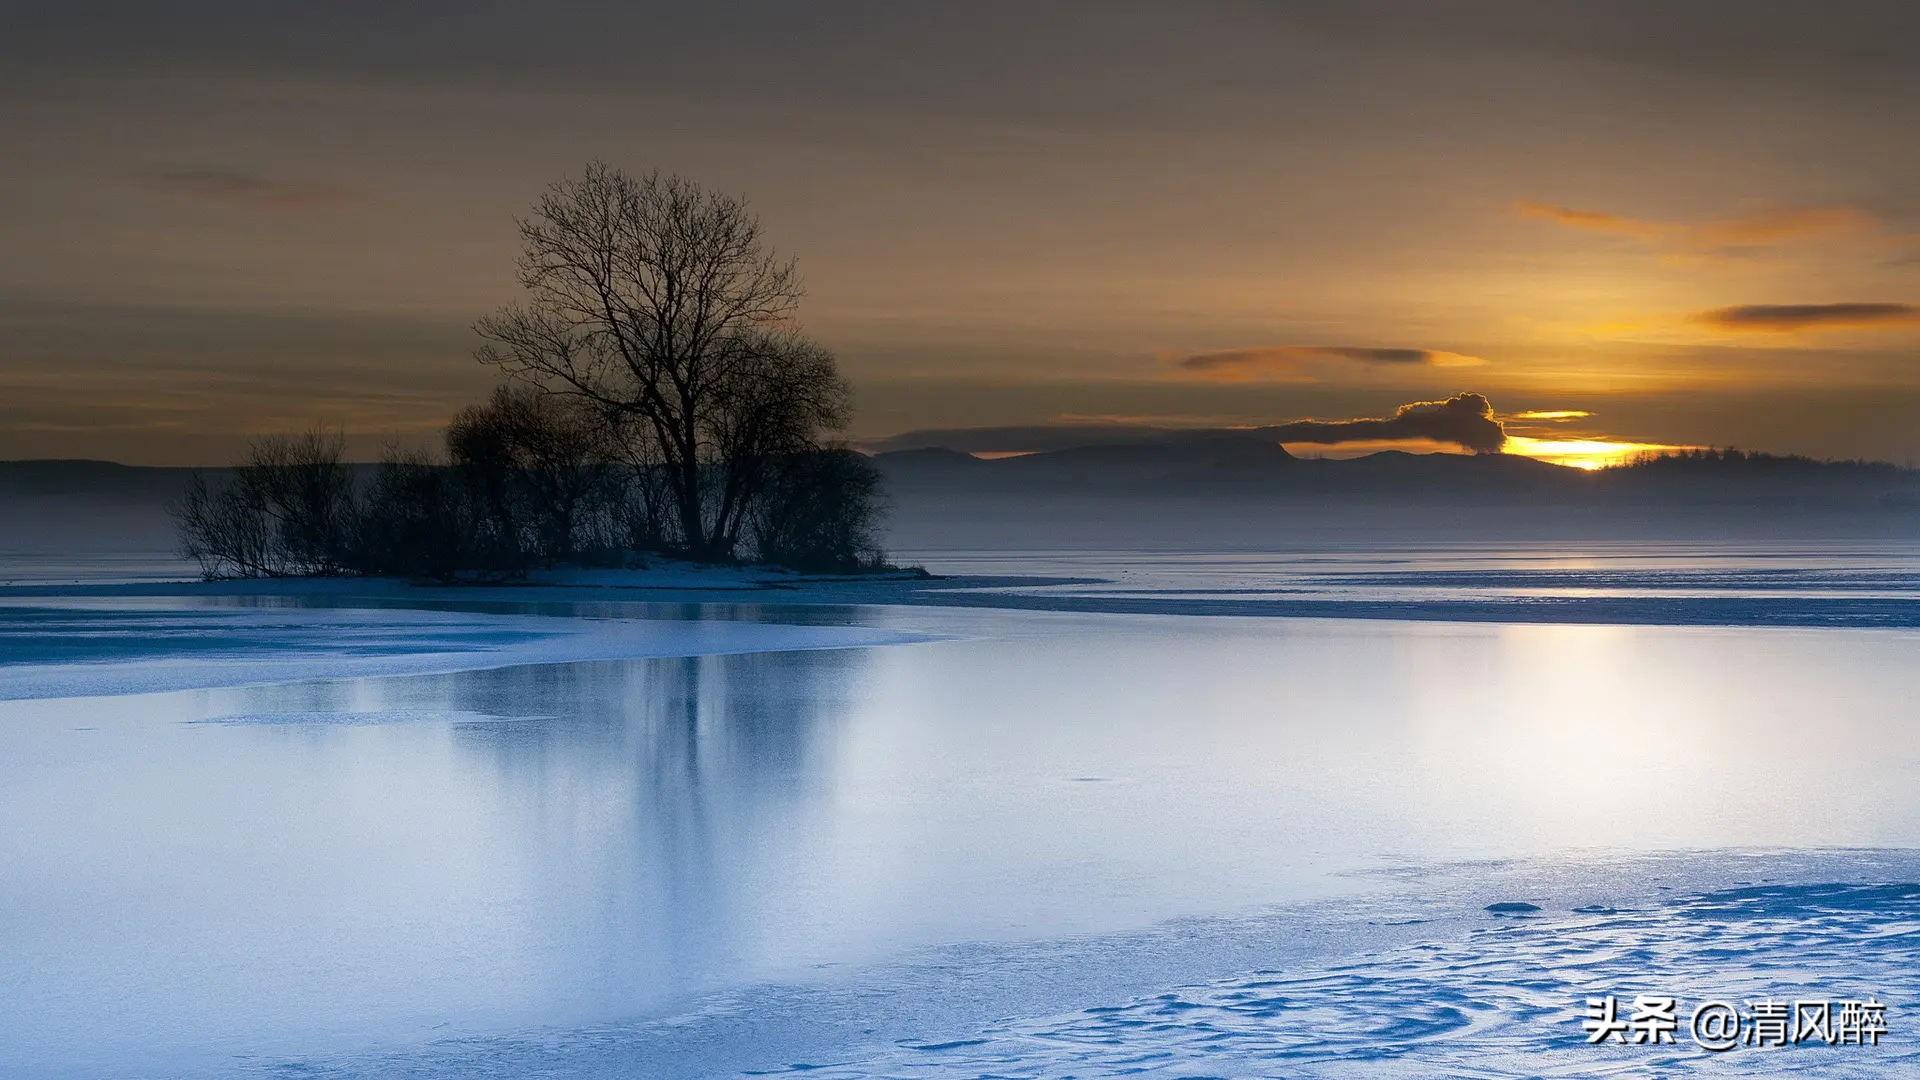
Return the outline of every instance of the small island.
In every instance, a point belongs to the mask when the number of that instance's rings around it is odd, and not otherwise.
[[[864,456],[832,438],[849,423],[849,390],[830,351],[803,335],[794,320],[802,292],[795,264],[771,252],[746,202],[655,171],[638,177],[595,162],[581,176],[553,183],[519,226],[523,247],[517,271],[525,300],[478,320],[478,359],[506,376],[487,401],[461,410],[447,427],[443,457],[395,448],[371,468],[344,461],[344,438],[318,431],[256,439],[244,462],[216,483],[197,473],[174,509],[184,554],[198,563],[204,578],[376,575],[451,581],[500,581],[559,565],[630,569],[660,555],[703,564],[759,563],[787,569],[839,574],[890,571],[876,537],[880,475]]]

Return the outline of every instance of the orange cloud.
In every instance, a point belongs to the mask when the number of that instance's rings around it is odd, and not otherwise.
[[[1532,201],[1516,202],[1515,211],[1526,217],[1549,221],[1569,228],[1627,236],[1669,251],[1700,255],[1722,254],[1838,232],[1877,228],[1878,220],[1864,211],[1844,205],[1775,207],[1740,216],[1701,223],[1662,222]]]
[[[1720,250],[1730,248],[1771,244],[1816,234],[1870,228],[1878,223],[1872,216],[1855,208],[1843,206],[1779,207],[1738,218],[1692,226],[1686,233],[1689,246],[1703,250]]]
[[[1351,362],[1365,365],[1457,367],[1483,365],[1486,361],[1481,358],[1440,350],[1346,346],[1275,346],[1232,350],[1188,356],[1176,362],[1179,368],[1205,379],[1227,381],[1275,380],[1287,381],[1312,379],[1312,366],[1325,361]]]
[[[1515,203],[1515,210],[1524,216],[1554,222],[1572,228],[1632,236],[1644,239],[1653,239],[1664,235],[1672,226],[1656,222],[1625,217],[1603,212],[1576,209],[1570,207],[1527,200]]]
[[[1773,333],[1789,333],[1812,330],[1902,325],[1920,322],[1920,306],[1893,303],[1848,302],[1824,304],[1752,305],[1728,307],[1699,313],[1692,317],[1693,321],[1726,330]]]

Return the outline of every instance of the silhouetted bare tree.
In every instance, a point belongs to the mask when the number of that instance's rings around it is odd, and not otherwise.
[[[810,441],[844,417],[844,391],[827,352],[801,339],[787,326],[802,296],[794,266],[766,249],[759,222],[742,201],[657,172],[638,177],[596,163],[579,178],[553,184],[520,226],[524,249],[518,267],[526,301],[481,320],[475,328],[486,341],[478,359],[596,406],[614,432],[644,442],[625,456],[656,461],[679,542],[696,558],[731,557],[765,457]]]

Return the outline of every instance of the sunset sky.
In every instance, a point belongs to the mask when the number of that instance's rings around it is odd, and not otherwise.
[[[249,436],[318,424],[343,430],[362,457],[391,440],[430,441],[453,409],[484,395],[496,373],[472,362],[472,320],[513,297],[514,218],[552,181],[598,158],[635,171],[658,167],[750,198],[777,247],[801,261],[806,329],[837,352],[858,393],[854,437],[872,447],[926,445],[929,429],[981,453],[1028,451],[1086,431],[1276,425],[1296,420],[1390,417],[1398,406],[1468,392],[1486,396],[1518,451],[1592,464],[1622,444],[1727,445],[1829,456],[1920,457],[1920,4],[1341,4],[543,5],[539,8],[317,4],[44,5],[11,14],[0,40],[0,238],[0,457],[89,457],[174,465],[230,461]]]

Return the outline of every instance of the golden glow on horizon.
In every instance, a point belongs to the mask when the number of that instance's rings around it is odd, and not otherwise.
[[[1513,414],[1508,419],[1518,420],[1547,421],[1556,421],[1588,418],[1592,416],[1591,412],[1585,410],[1569,409],[1567,410],[1530,410]]]
[[[1688,446],[1596,438],[1540,439],[1523,436],[1509,435],[1504,449],[1506,453],[1529,457],[1559,465],[1590,471],[1625,463],[1642,454],[1665,453],[1698,448]]]

